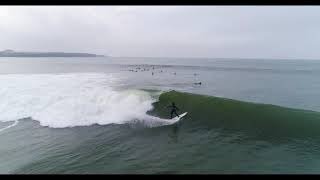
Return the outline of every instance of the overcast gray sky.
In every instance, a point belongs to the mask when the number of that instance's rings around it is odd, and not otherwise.
[[[20,51],[48,51],[85,52],[115,56],[143,56],[166,57],[203,57],[276,58],[293,58],[320,59],[320,7],[314,6],[180,6],[33,6],[0,6],[0,50],[9,49]]]

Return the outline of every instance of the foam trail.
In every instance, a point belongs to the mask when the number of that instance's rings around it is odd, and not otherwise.
[[[0,129],[0,133],[1,132],[5,130],[8,129],[17,125],[19,121],[17,120],[18,121],[14,121],[14,123],[4,128]]]
[[[161,118],[148,115],[144,115],[146,116],[140,117],[140,119],[136,119],[136,120],[131,122],[134,124],[135,123],[139,123],[146,127],[153,128],[153,127],[157,127],[171,125],[177,122],[177,120],[167,119],[163,119]]]

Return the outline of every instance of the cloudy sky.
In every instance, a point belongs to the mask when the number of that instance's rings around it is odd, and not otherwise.
[[[165,57],[195,57],[256,58],[293,58],[320,59],[320,7],[311,6],[188,6],[53,6],[0,6],[0,50],[9,49],[20,51],[49,51],[84,52],[117,56],[142,56]]]

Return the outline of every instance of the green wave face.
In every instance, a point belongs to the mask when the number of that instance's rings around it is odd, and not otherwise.
[[[208,128],[222,128],[226,130],[233,130],[253,133],[258,135],[278,137],[283,136],[294,136],[298,137],[315,136],[320,136],[320,113],[318,112],[288,108],[278,106],[245,102],[222,98],[217,97],[170,91],[160,95],[159,100],[160,101],[153,103],[154,109],[148,113],[162,118],[170,118],[170,111],[164,107],[171,104],[171,102],[175,102],[180,109],[178,113],[189,112],[183,122],[186,127],[204,126]]]

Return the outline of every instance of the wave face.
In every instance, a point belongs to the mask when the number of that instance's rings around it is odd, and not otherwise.
[[[111,88],[111,85],[117,82],[117,79],[111,75],[101,74],[55,74],[25,75],[0,75],[0,84],[3,85],[0,89],[0,95],[1,99],[0,108],[0,121],[4,122],[9,121],[13,121],[29,117],[34,120],[39,121],[41,126],[48,126],[54,128],[59,128],[79,126],[88,126],[94,124],[104,125],[113,123],[116,124],[122,124],[135,119],[145,119],[147,111],[152,109],[152,104],[155,100],[148,91],[134,90],[116,91]]]
[[[281,137],[281,135],[288,136],[288,135],[299,136],[320,135],[319,129],[320,127],[320,113],[312,111],[294,109],[271,105],[265,104],[260,104],[245,102],[222,98],[195,94],[172,91],[161,94],[158,101],[153,104],[154,108],[153,110],[148,112],[149,114],[163,118],[169,118],[169,113],[163,107],[173,102],[182,110],[178,113],[189,112],[184,121],[192,127],[196,123],[207,127],[223,128],[223,129],[249,132],[257,134],[275,136]]]

